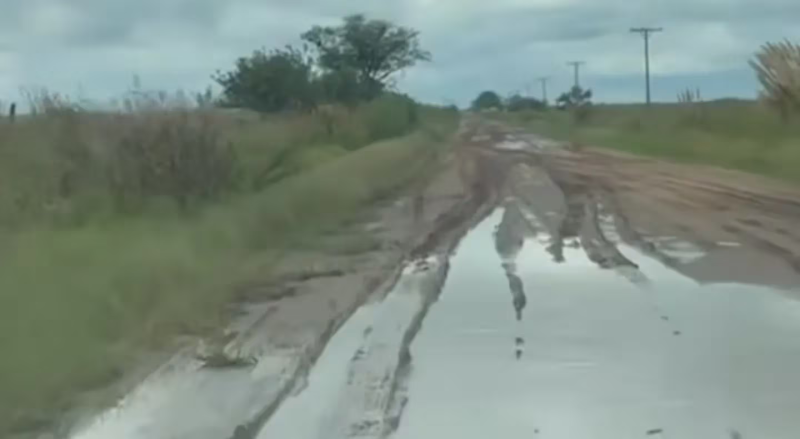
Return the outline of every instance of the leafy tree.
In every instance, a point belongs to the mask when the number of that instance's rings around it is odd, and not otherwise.
[[[761,98],[765,103],[779,112],[784,120],[788,120],[791,113],[800,113],[800,45],[787,41],[779,43],[766,43],[756,55],[755,59],[750,61],[751,67],[755,70],[757,77],[763,88]]]
[[[292,109],[307,109],[315,106],[319,94],[313,73],[313,61],[301,51],[290,47],[283,49],[277,49],[268,52],[262,49],[254,52],[251,56],[238,59],[233,70],[225,73],[218,72],[213,78],[223,87],[224,101],[226,105],[249,108],[259,111],[270,112]]]
[[[592,104],[591,100],[592,96],[592,92],[589,88],[585,90],[578,86],[573,86],[569,92],[562,93],[555,102],[560,110],[568,110],[572,111],[576,121],[581,122],[585,121],[588,118]]]
[[[367,20],[364,15],[352,15],[345,18],[342,25],[334,27],[326,27],[316,26],[302,35],[303,39],[313,45],[319,53],[318,63],[321,68],[330,72],[355,71],[356,77],[366,96],[370,98],[376,96],[385,89],[392,75],[414,65],[420,61],[429,61],[431,57],[430,53],[422,49],[419,40],[419,32],[413,29],[397,26],[387,21],[379,20]]]
[[[493,108],[498,109],[502,109],[503,105],[501,97],[497,93],[493,91],[483,91],[473,102],[471,107],[475,110],[484,110]]]
[[[510,111],[538,110],[542,110],[546,108],[546,103],[537,99],[530,97],[526,97],[516,94],[508,98],[506,104],[506,108]]]
[[[329,103],[339,103],[351,107],[368,98],[367,97],[357,72],[351,69],[343,69],[336,71],[329,71],[321,74],[317,80],[322,100]]]

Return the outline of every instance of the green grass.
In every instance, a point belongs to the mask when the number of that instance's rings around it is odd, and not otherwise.
[[[655,105],[649,109],[639,105],[617,105],[599,106],[594,109],[589,121],[582,124],[575,124],[569,114],[560,112],[506,114],[502,117],[554,138],[690,163],[699,163],[746,171],[797,182],[800,181],[800,125],[784,122],[770,110],[752,102],[722,101],[692,105],[667,104]]]
[[[112,114],[77,111],[69,107],[34,117],[23,117],[14,126],[0,122],[0,227],[11,227],[43,221],[70,225],[89,221],[119,210],[119,203],[126,203],[125,215],[151,205],[155,195],[174,199],[187,194],[193,206],[233,190],[246,191],[259,190],[291,175],[335,159],[374,142],[405,135],[428,123],[430,116],[447,111],[421,106],[404,97],[388,95],[354,108],[327,106],[314,113],[261,115],[241,110],[190,110],[168,107]],[[219,182],[207,191],[203,184]]]
[[[89,216],[90,220],[64,224],[38,220],[34,208],[25,213],[32,223],[6,222],[0,231],[0,437],[13,428],[35,425],[71,403],[76,393],[104,385],[124,374],[132,359],[144,351],[166,346],[176,335],[204,333],[222,326],[225,318],[223,305],[231,300],[233,287],[248,280],[268,278],[271,267],[286,249],[354,217],[377,201],[390,196],[431,171],[457,121],[456,115],[428,108],[421,113],[421,125],[410,134],[358,147],[329,145],[327,135],[314,136],[313,127],[296,122],[311,117],[259,120],[230,135],[237,140],[238,153],[255,162],[263,159],[261,169],[249,163],[253,176],[273,163],[259,148],[293,148],[276,168],[289,168],[281,178],[256,190],[243,190],[188,213],[179,211],[168,201],[151,200],[146,209],[133,216],[116,213]],[[49,199],[49,168],[63,165],[47,154],[47,147],[31,127],[22,127],[15,138],[36,141],[30,151],[3,149],[6,158],[15,156],[14,179],[4,180],[37,195],[29,200]],[[42,181],[27,175],[35,171],[43,174]]]

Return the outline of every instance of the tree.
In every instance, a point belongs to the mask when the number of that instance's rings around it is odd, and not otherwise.
[[[343,69],[336,71],[329,71],[321,74],[317,81],[321,95],[321,99],[328,103],[339,103],[351,107],[368,98],[360,80],[357,72],[351,69]]]
[[[502,100],[496,92],[492,91],[483,91],[473,102],[471,107],[475,110],[485,110],[494,108],[499,110],[503,108]]]
[[[780,112],[784,120],[788,120],[791,113],[800,113],[800,45],[787,41],[779,43],[769,43],[765,44],[750,63],[763,87],[761,98],[766,104]]]
[[[589,116],[591,105],[592,91],[589,89],[584,90],[579,86],[573,86],[570,91],[561,94],[556,101],[558,108],[562,110],[569,110],[573,112],[576,121],[581,122],[586,120]]]
[[[537,99],[530,97],[526,97],[516,94],[508,98],[506,104],[506,108],[510,111],[514,112],[528,110],[542,110],[546,108],[546,103]]]
[[[364,15],[352,15],[345,18],[342,25],[334,27],[326,27],[316,26],[302,35],[303,39],[313,45],[318,52],[318,62],[320,67],[329,72],[340,72],[350,70],[356,73],[357,79],[368,98],[374,97],[385,89],[392,75],[414,65],[420,61],[429,61],[431,57],[430,53],[422,49],[419,40],[419,32],[413,29],[397,26],[387,21],[379,20],[367,20]]]
[[[287,47],[283,49],[277,49],[268,52],[262,49],[254,52],[251,56],[238,59],[233,70],[225,73],[218,72],[213,79],[223,87],[224,103],[227,105],[248,108],[258,111],[270,112],[294,109],[307,109],[315,106],[319,94],[313,73],[313,61],[302,52],[292,47]]]

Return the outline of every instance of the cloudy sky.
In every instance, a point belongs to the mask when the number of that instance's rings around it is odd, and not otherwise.
[[[298,42],[298,35],[314,24],[336,24],[343,15],[361,12],[421,30],[423,45],[433,53],[435,60],[398,76],[398,88],[424,101],[436,103],[453,102],[464,105],[483,89],[495,89],[503,95],[517,90],[540,95],[536,77],[551,76],[550,94],[567,89],[573,78],[566,61],[583,60],[582,82],[594,89],[597,100],[609,102],[635,101],[643,98],[643,42],[640,36],[628,33],[631,26],[661,26],[666,30],[652,38],[653,97],[657,100],[674,100],[679,89],[700,88],[706,99],[726,96],[755,97],[758,88],[746,62],[764,41],[800,38],[800,0],[227,0],[0,0],[0,100],[18,99],[20,87],[44,87],[82,98],[106,99],[124,92],[137,74],[146,88],[200,90],[211,84],[210,74],[231,65],[235,58],[260,47],[277,47]]]

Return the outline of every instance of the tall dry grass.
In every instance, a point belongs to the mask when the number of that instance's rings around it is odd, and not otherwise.
[[[130,215],[153,208],[174,207],[187,212],[238,192],[260,190],[289,176],[337,158],[379,140],[405,135],[419,128],[420,110],[417,104],[404,97],[389,95],[355,108],[331,107],[314,113],[261,115],[239,110],[222,110],[193,107],[186,97],[135,90],[123,97],[116,112],[95,112],[86,110],[62,96],[41,91],[28,93],[32,113],[14,125],[0,124],[0,226],[17,226],[34,222],[46,222],[71,225],[117,214]]]
[[[761,98],[767,105],[777,110],[785,121],[800,113],[800,45],[787,40],[782,42],[765,44],[750,62],[751,67],[755,70],[757,77],[763,88]]]

